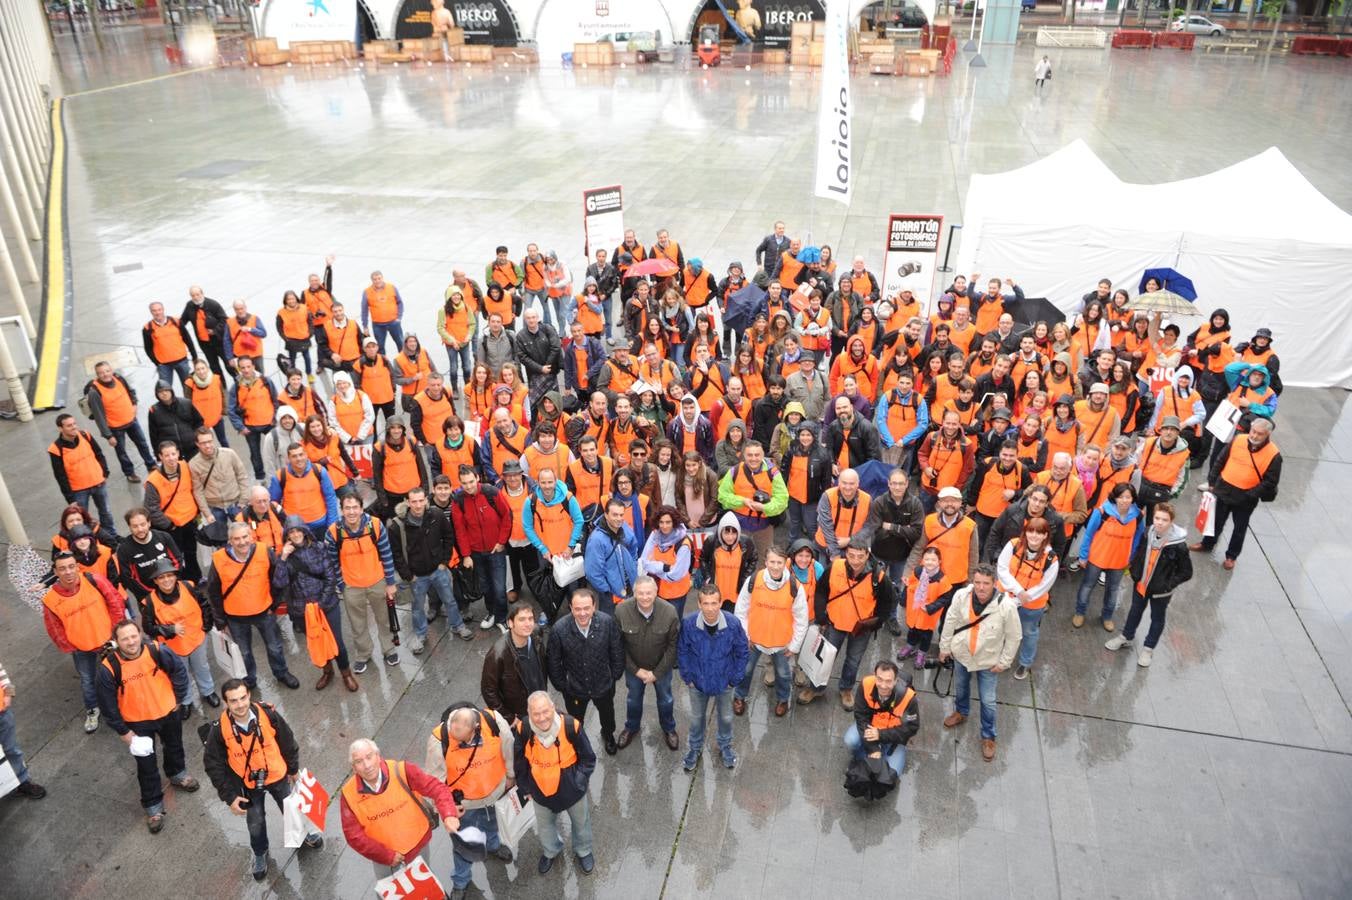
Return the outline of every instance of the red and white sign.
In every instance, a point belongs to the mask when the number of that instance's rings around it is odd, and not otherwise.
[[[372,460],[373,444],[369,442],[349,444],[347,449],[360,478],[369,481],[373,480],[373,464]]]
[[[325,826],[325,821],[330,799],[328,793],[311,773],[306,769],[301,769],[293,789],[302,799],[301,810],[312,823],[322,831]]]
[[[932,296],[943,217],[939,215],[905,214],[892,214],[889,219],[881,287],[882,299],[890,299],[903,290],[910,290],[926,312],[932,304]]]
[[[376,882],[375,889],[380,900],[444,900],[445,892],[423,858],[419,856],[398,871],[387,877]]]
[[[589,264],[593,261],[596,250],[604,249],[609,252],[622,244],[624,235],[622,190],[620,185],[583,190],[585,246]],[[608,260],[612,264],[616,264],[616,260]]]

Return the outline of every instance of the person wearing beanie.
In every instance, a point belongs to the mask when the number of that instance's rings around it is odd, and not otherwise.
[[[196,453],[195,430],[204,424],[203,417],[189,400],[175,395],[171,382],[159,382],[155,389],[156,402],[148,409],[148,428],[151,447],[159,447],[164,441],[171,441],[178,447],[180,455],[186,462]]]
[[[393,514],[395,507],[406,499],[409,491],[416,487],[430,489],[430,480],[425,456],[420,450],[415,439],[408,431],[402,416],[396,415],[386,419],[384,439],[376,444],[372,452],[372,480],[377,493],[379,508],[388,516]]]

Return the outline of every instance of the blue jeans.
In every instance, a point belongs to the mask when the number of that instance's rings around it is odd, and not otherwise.
[[[176,362],[164,364],[156,364],[157,375],[158,381],[172,386],[174,375],[178,374],[180,389],[184,389],[191,375],[191,362],[187,357]]]
[[[864,654],[867,649],[872,633],[867,631],[857,635],[851,635],[837,629],[832,625],[828,625],[826,632],[826,639],[839,650],[844,644],[845,652],[845,660],[842,666],[838,686],[841,691],[851,690],[855,687],[857,674]]]
[[[1030,609],[1020,606],[1018,610],[1019,617],[1022,628],[1022,639],[1017,662],[1024,667],[1032,666],[1035,658],[1040,630],[1040,623],[1046,611],[1046,606],[1036,609]]]
[[[790,498],[786,509],[790,538],[790,543],[804,537],[813,541],[817,525],[816,503],[802,503]]]
[[[449,384],[454,387],[461,383],[468,383],[471,379],[474,362],[473,349],[470,343],[464,343],[458,351],[446,345],[448,368],[446,374]],[[459,373],[463,373],[463,382],[460,378]]]
[[[1085,615],[1093,589],[1097,584],[1099,572],[1105,573],[1105,584],[1101,618],[1105,620],[1111,619],[1115,609],[1116,599],[1123,573],[1123,569],[1104,570],[1091,563],[1087,563],[1084,569],[1082,580],[1077,592],[1075,610],[1076,615]]]
[[[490,853],[498,849],[501,843],[495,812],[492,806],[466,809],[460,817],[460,827],[477,827],[486,834],[486,849]],[[465,889],[471,882],[472,862],[464,858],[458,852],[453,855],[452,885],[457,890]],[[537,804],[537,817],[540,808]]]
[[[15,725],[12,709],[7,709],[0,713],[0,748],[11,767],[17,780],[21,784],[28,781],[28,773],[22,752],[17,742]]]
[[[138,421],[134,420],[132,422],[119,428],[110,429],[116,440],[114,450],[125,476],[135,475],[135,467],[128,452],[127,446],[129,442],[134,443],[148,472],[154,468],[156,464],[143,429]]]
[[[97,508],[100,525],[104,533],[112,537],[118,537],[116,525],[117,521],[111,510],[107,489],[106,480],[96,486],[72,493],[72,502],[77,503],[86,510],[90,509],[91,499]]]
[[[262,788],[247,791],[246,795],[250,801],[246,811],[246,822],[249,834],[251,848],[255,855],[262,855],[268,852],[269,844],[266,826],[266,810],[265,801],[270,794],[280,810],[284,809],[283,802],[292,792],[292,785],[286,777]],[[320,832],[307,818],[304,823],[308,834],[315,834]]]
[[[263,463],[262,444],[264,436],[273,431],[274,425],[265,426],[249,426],[247,432],[244,436],[249,450],[252,467],[255,478],[260,480],[266,477],[265,467]]]
[[[590,856],[592,852],[592,831],[588,797],[584,794],[573,806],[562,812],[555,812],[540,804],[536,803],[537,834],[541,843],[544,856],[553,859],[562,852],[563,843],[558,824],[559,817],[566,814],[570,821],[573,852],[579,857]]]
[[[72,655],[75,667],[80,679],[83,703],[86,710],[98,708],[98,703],[96,685],[96,679],[99,662],[99,651],[85,651],[75,650]]]
[[[371,322],[371,334],[378,343],[381,353],[385,352],[385,343],[387,335],[394,339],[396,354],[401,351],[405,339],[400,321],[396,319],[386,323]]]
[[[484,595],[487,611],[499,622],[505,622],[507,614],[506,585],[507,556],[505,552],[496,554],[485,552],[472,553],[474,563],[473,567]]]
[[[645,696],[646,684],[636,676],[626,671],[624,676],[627,690],[625,730],[635,734],[639,731],[642,717]],[[672,690],[673,672],[669,671],[663,676],[658,678],[653,682],[660,726],[664,733],[674,732],[676,728],[674,712],[674,699]]]
[[[605,325],[605,334],[606,338],[612,337],[613,331],[613,311],[614,297],[613,293],[602,297],[603,318]]]
[[[420,639],[425,639],[428,631],[427,604],[427,597],[429,590],[434,590],[440,599],[451,629],[458,629],[464,625],[455,597],[449,571],[443,565],[430,575],[415,576],[410,585],[413,600],[412,607],[412,622],[415,635]]]
[[[246,682],[252,691],[257,685],[257,671],[253,652],[251,627],[256,628],[262,635],[266,649],[270,668],[276,678],[289,673],[289,671],[275,615],[270,610],[253,616],[239,617],[231,617],[227,620],[231,636],[239,646],[246,668]]]
[[[785,703],[790,699],[792,684],[792,667],[786,652],[782,649],[770,654],[766,654],[754,644],[750,647],[748,665],[744,679],[735,690],[735,696],[739,699],[745,699],[751,691],[754,671],[758,662],[762,655],[768,655],[775,672],[775,684],[777,700]]]
[[[703,748],[709,703],[714,703],[717,720],[717,742],[720,752],[726,753],[731,751],[733,736],[733,718],[731,706],[733,688],[728,688],[716,695],[706,694],[693,686],[688,686],[689,699],[691,710],[689,732],[689,749],[692,754],[698,754]]]
[[[180,657],[197,687],[199,702],[214,692],[215,688],[209,662],[209,641],[204,639],[199,646],[185,657]]]
[[[981,738],[986,739],[995,739],[997,674],[990,670],[982,670],[974,673],[977,677],[980,711]],[[955,711],[965,716],[969,714],[970,705],[970,672],[958,661],[954,659],[953,677],[956,683],[955,704]]]
[[[218,442],[221,447],[229,447],[226,426],[226,420],[223,416],[212,428],[216,436]]]
[[[906,747],[900,744],[894,745],[882,744],[880,748],[889,767],[899,778],[904,768],[906,755]],[[863,758],[866,754],[861,736],[858,731],[857,724],[852,724],[844,736],[844,744],[851,752],[854,759]]]

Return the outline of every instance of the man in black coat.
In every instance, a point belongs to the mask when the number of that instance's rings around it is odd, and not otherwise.
[[[227,323],[227,314],[219,302],[205,296],[202,288],[198,284],[189,288],[190,299],[179,319],[196,339],[212,371],[224,379],[228,371],[223,364],[224,356],[223,341]]]
[[[836,415],[829,428],[826,443],[835,466],[837,475],[846,468],[857,468],[867,461],[881,459],[881,444],[876,427],[872,423],[858,414],[850,398],[842,395],[835,399],[834,404]],[[840,465],[842,448],[848,446],[847,465]]]
[[[558,389],[558,374],[562,367],[563,360],[560,337],[553,327],[540,321],[540,312],[535,309],[528,309],[523,315],[523,325],[516,335],[514,340],[517,357],[526,370],[532,403],[537,402],[547,391]]]
[[[925,514],[917,494],[908,492],[908,475],[902,468],[896,468],[889,474],[887,491],[872,500],[864,530],[870,540],[873,556],[887,566],[889,579],[895,584],[901,584],[905,573],[905,564],[916,541],[920,536]],[[904,608],[899,604],[896,613],[888,622],[888,631],[895,635],[901,635],[901,625],[904,615]]]
[[[1284,457],[1271,439],[1274,426],[1269,419],[1255,418],[1247,435],[1236,435],[1210,466],[1208,481],[1216,498],[1214,535],[1202,537],[1201,541],[1190,546],[1193,552],[1211,552],[1223,532],[1229,519],[1233,516],[1233,530],[1225,552],[1223,569],[1232,570],[1244,544],[1250,517],[1260,502],[1276,500]],[[1236,465],[1230,465],[1232,457]]]
[[[609,756],[618,752],[614,704],[615,686],[624,671],[624,656],[620,630],[612,615],[598,611],[595,592],[588,588],[579,588],[572,593],[569,613],[554,623],[547,649],[550,682],[563,694],[568,714],[583,721],[589,701],[595,705],[599,713],[605,750]]]
[[[773,228],[773,232],[762,239],[755,249],[755,260],[758,266],[764,270],[772,281],[777,277],[781,265],[783,252],[789,249],[790,239],[785,235],[786,227],[783,221],[775,221]]]
[[[750,438],[769,448],[774,430],[781,420],[787,402],[785,380],[782,375],[774,374],[765,379],[767,393],[753,403],[750,426],[751,430]]]
[[[1020,536],[1024,525],[1029,519],[1040,517],[1048,521],[1051,531],[1052,548],[1059,558],[1064,559],[1067,539],[1065,533],[1063,517],[1050,505],[1051,495],[1048,488],[1041,484],[1033,484],[1024,497],[1011,503],[994,521],[989,530],[987,538],[981,542],[981,561],[994,565],[1007,542]]]
[[[394,509],[395,514],[388,522],[389,543],[396,571],[409,587],[413,598],[412,615],[414,634],[410,641],[410,650],[415,656],[422,653],[428,632],[429,614],[428,594],[433,593],[431,605],[432,618],[444,609],[450,629],[463,640],[473,640],[473,633],[465,624],[455,598],[447,565],[456,546],[451,520],[438,508],[430,503],[425,489],[419,485],[410,489],[405,500]]]
[[[173,441],[178,448],[180,455],[185,462],[196,454],[196,429],[204,424],[204,419],[188,399],[175,396],[171,383],[159,382],[155,389],[156,403],[149,408],[148,415],[149,440],[152,446],[158,448],[163,441]]]

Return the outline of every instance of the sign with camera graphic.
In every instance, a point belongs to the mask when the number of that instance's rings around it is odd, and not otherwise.
[[[928,310],[931,303],[943,217],[939,215],[915,214],[892,214],[889,220],[881,288],[881,294],[884,299],[892,298],[905,289],[911,291],[924,310]]]

